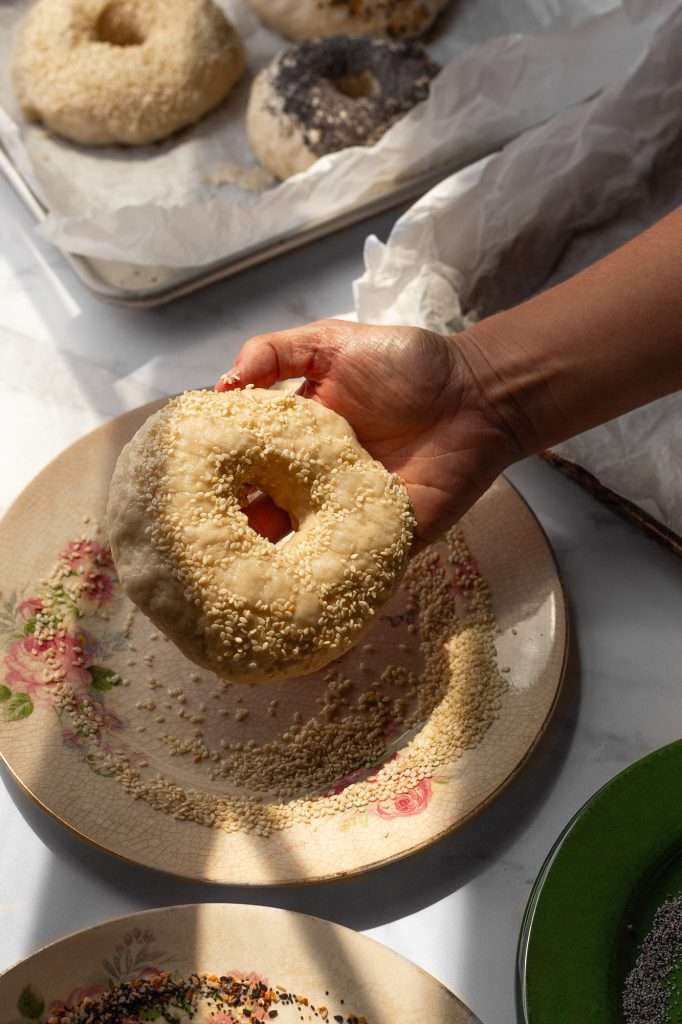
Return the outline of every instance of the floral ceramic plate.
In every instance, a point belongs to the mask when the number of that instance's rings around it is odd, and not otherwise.
[[[398,1021],[434,1021],[438,1024],[477,1024],[475,1017],[446,988],[420,969],[379,944],[342,927],[291,912],[253,906],[207,904],[155,910],[112,921],[52,944],[0,976],[0,1024],[19,1024],[103,1020],[129,1024],[157,1019],[205,1024],[309,1024],[394,1024]],[[77,1011],[90,999],[89,1015]],[[105,1015],[117,1001],[117,1015]]]
[[[17,780],[45,809],[84,838],[124,858],[181,876],[224,883],[271,884],[341,877],[397,859],[433,842],[482,809],[519,768],[541,734],[555,703],[564,668],[567,635],[564,602],[552,555],[541,529],[522,499],[504,480],[497,483],[452,534],[413,561],[401,589],[361,645],[322,672],[300,679],[258,686],[229,684],[190,663],[126,599],[117,581],[102,526],[109,479],[120,448],[156,406],[146,406],[92,432],[50,464],[21,495],[1,524],[0,752]]]

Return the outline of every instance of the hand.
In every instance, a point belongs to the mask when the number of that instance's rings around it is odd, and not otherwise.
[[[432,540],[458,519],[488,487],[500,472],[520,455],[512,432],[486,399],[466,359],[464,338],[452,339],[419,328],[358,325],[343,321],[328,320],[281,332],[254,337],[244,345],[233,368],[215,385],[219,392],[251,384],[265,388],[285,379],[304,377],[301,393],[337,412],[349,422],[363,446],[390,471],[399,474],[406,483],[417,517],[417,537],[422,541]],[[272,540],[288,532],[281,514],[257,501],[249,515],[252,524]]]

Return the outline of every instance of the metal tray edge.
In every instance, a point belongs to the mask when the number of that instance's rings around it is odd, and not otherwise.
[[[116,288],[105,282],[97,272],[97,261],[58,248],[83,284],[97,297],[113,305],[140,309],[160,306],[244,270],[291,251],[421,196],[445,177],[463,166],[462,156],[445,162],[414,177],[357,206],[304,227],[273,238],[208,265],[194,268],[179,268],[177,281],[159,287],[137,290]],[[39,223],[46,218],[47,210],[25,180],[0,142],[0,170],[24,205]]]

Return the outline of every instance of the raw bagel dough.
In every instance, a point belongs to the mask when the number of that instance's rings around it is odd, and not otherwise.
[[[307,169],[322,156],[351,146],[372,145],[401,117],[428,96],[431,81],[440,69],[419,44],[384,39],[336,36],[302,43],[280,53],[269,66],[259,73],[253,83],[247,111],[247,132],[251,146],[258,160],[276,177],[283,179]]]
[[[43,122],[51,131],[85,145],[141,145],[161,140],[198,119],[222,102],[245,69],[245,58],[237,33],[219,8],[210,0],[37,0],[21,27],[14,58],[13,71],[15,90],[23,112],[29,120]]]
[[[315,401],[276,391],[247,389],[225,393],[189,391],[153,414],[121,452],[111,483],[108,510],[110,540],[119,577],[129,597],[191,659],[231,680],[257,682],[314,672],[347,651],[393,593],[405,569],[413,537],[414,519],[404,484],[365,451],[344,419]],[[240,497],[246,484],[257,485],[288,511],[299,529],[276,546],[252,530],[241,508]]]
[[[250,0],[251,5],[263,22],[289,39],[300,40],[339,34],[361,35],[378,33],[406,39],[415,38],[426,31],[450,0]]]

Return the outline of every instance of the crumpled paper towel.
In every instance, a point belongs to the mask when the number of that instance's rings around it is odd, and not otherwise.
[[[518,137],[503,150],[455,174],[427,194],[397,222],[386,245],[370,237],[365,246],[365,274],[355,284],[356,313],[360,322],[421,324],[439,331],[457,331],[472,320],[523,300],[535,292],[562,279],[606,253],[682,202],[682,180],[678,172],[682,158],[682,3],[678,0],[632,5],[629,10],[652,30],[648,45],[633,69],[599,96]],[[604,485],[636,505],[682,536],[682,397],[678,393],[595,429],[555,448],[557,453],[587,469]]]
[[[68,251],[100,259],[169,267],[203,266],[348,210],[391,189],[396,184],[447,159],[463,166],[496,149],[519,133],[595,93],[629,67],[647,44],[648,26],[631,19],[619,0],[520,0],[508,5],[495,0],[456,0],[429,44],[431,54],[445,65],[427,100],[393,127],[374,148],[355,147],[322,159],[306,173],[256,195],[228,182],[218,187],[209,181],[224,163],[253,166],[243,124],[250,80],[243,81],[220,110],[165,144],[131,150],[112,148],[90,150],[56,139],[38,127],[24,124],[17,109],[10,78],[11,50],[17,24],[30,0],[9,0],[0,6],[0,138],[50,212],[40,229],[51,241]],[[260,25],[245,0],[219,0],[239,31],[245,45],[251,75],[263,67],[282,46],[284,41]]]

